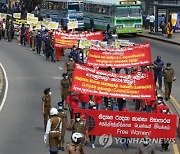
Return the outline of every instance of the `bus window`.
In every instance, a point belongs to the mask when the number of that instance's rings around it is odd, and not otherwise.
[[[116,16],[119,17],[125,17],[129,16],[129,8],[127,7],[116,7]]]
[[[73,10],[80,11],[80,8],[78,3],[73,3],[69,2],[68,5],[68,10]]]
[[[130,8],[130,16],[136,16],[134,17],[141,16],[141,11],[140,6],[133,6],[131,7]]]
[[[79,3],[79,11],[83,11],[82,12],[84,11],[84,7],[83,3]]]

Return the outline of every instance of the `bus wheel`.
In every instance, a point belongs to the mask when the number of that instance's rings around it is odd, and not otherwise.
[[[133,33],[132,35],[133,37],[137,37],[137,33]]]

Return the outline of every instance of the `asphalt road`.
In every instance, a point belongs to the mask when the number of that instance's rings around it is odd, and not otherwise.
[[[18,43],[15,41],[10,43],[5,41],[0,41],[0,61],[3,65],[7,73],[9,84],[8,95],[4,106],[0,114],[0,154],[44,154],[48,153],[48,146],[43,141],[43,117],[41,111],[41,99],[43,95],[43,90],[49,86],[52,90],[52,105],[55,106],[60,99],[59,83],[59,79],[62,73],[63,73],[63,69],[59,69],[59,67],[63,68],[65,59],[64,57],[61,62],[53,63],[46,61],[44,57],[37,55],[35,52],[31,51],[26,47],[18,46]],[[150,41],[153,57],[156,57],[157,55],[161,55],[164,61],[172,62],[174,68],[176,73],[177,79],[176,83],[173,88],[173,95],[180,101],[180,96],[178,96],[178,89],[180,89],[180,82],[177,81],[180,76],[180,70],[178,70],[180,53],[179,47],[174,45],[170,45],[162,42],[159,42],[142,38],[126,38],[124,39],[129,39],[137,43]],[[95,154],[101,153],[106,154],[115,153],[134,154],[137,147],[137,145],[130,145],[130,148],[126,151],[121,150],[122,145],[118,145],[114,144],[109,148],[103,150],[97,142],[97,149],[91,149],[88,145],[85,149],[86,153],[89,154],[93,152]],[[68,131],[66,139],[66,143],[70,142],[70,134]],[[160,144],[154,147],[156,148],[158,154],[163,152],[160,152]],[[174,154],[172,147],[170,145],[170,151],[166,154]]]

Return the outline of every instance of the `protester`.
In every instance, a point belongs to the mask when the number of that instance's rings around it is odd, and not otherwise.
[[[95,95],[94,97],[94,101],[96,105],[96,109],[99,110],[101,110],[102,104],[102,97],[100,96]]]
[[[122,111],[122,109],[126,107],[126,99],[124,98],[117,98],[117,102],[118,110],[121,111]]]
[[[95,144],[96,136],[94,135],[89,135],[90,143],[92,148],[95,149]],[[97,110],[96,105],[95,103],[90,105],[89,109],[93,110]]]
[[[82,107],[82,109],[88,109],[89,107],[90,96],[89,95],[84,93],[80,93],[79,95],[79,99],[81,103]]]
[[[79,97],[78,94],[74,92],[69,92],[71,93],[67,96],[66,101],[67,105],[68,105],[71,118],[72,119],[73,119],[74,109],[78,108]]]

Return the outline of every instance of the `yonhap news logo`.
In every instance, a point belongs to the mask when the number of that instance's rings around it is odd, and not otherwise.
[[[176,143],[176,139],[174,138],[145,138],[147,139],[141,138],[133,138],[121,137],[123,138],[117,137],[113,137],[112,134],[102,134],[99,138],[99,143],[102,147],[104,149],[108,148],[113,144],[121,144],[121,145],[126,143],[131,144],[143,144],[144,141],[147,141],[152,144],[162,144],[163,142],[165,143],[174,144]]]
[[[110,147],[113,143],[113,138],[111,134],[104,134],[100,136],[99,139],[99,143],[102,147],[104,149]]]

